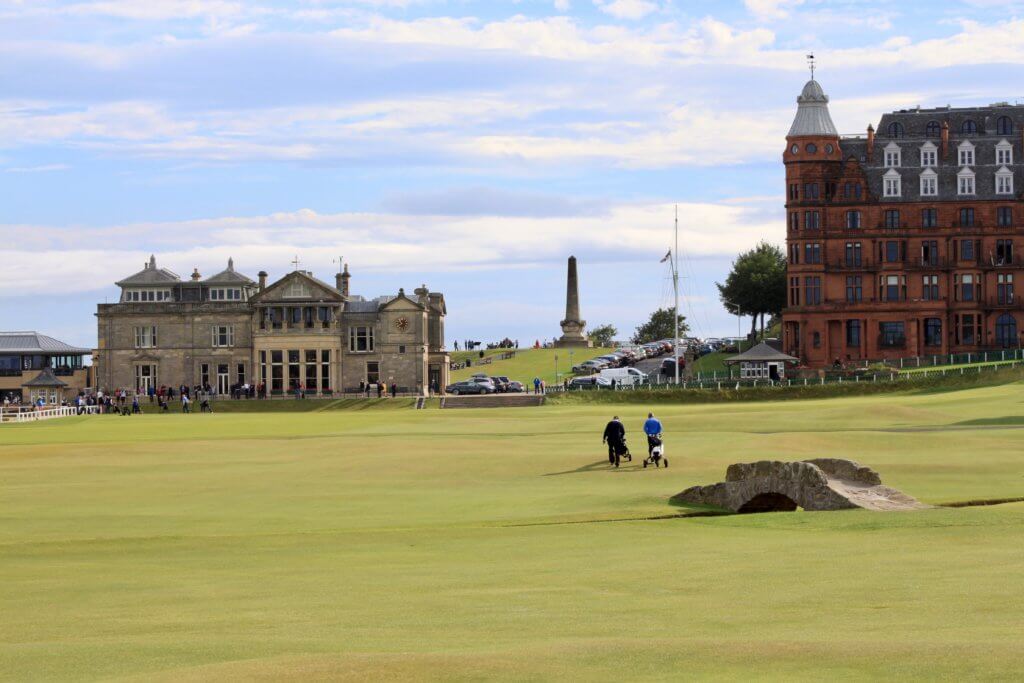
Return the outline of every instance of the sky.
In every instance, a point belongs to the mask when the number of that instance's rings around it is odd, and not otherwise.
[[[579,258],[582,315],[592,327],[611,322],[625,339],[655,308],[672,304],[669,269],[658,262],[671,245],[674,207],[679,205],[683,311],[697,336],[734,335],[738,322],[720,304],[714,282],[723,280],[735,255],[763,240],[782,245],[784,236],[782,152],[812,51],[839,131],[853,135],[897,108],[1024,101],[1024,2],[1001,0],[722,0],[0,0],[0,330],[33,329],[89,348],[96,344],[95,305],[118,300],[114,282],[141,269],[150,254],[177,274],[215,274],[233,257],[236,269],[254,278],[263,269],[274,279],[292,270],[291,261],[331,282],[340,258],[350,264],[353,292],[372,297],[426,285],[446,295],[448,339],[493,341],[507,336],[524,344],[558,335],[564,309],[566,257]]]

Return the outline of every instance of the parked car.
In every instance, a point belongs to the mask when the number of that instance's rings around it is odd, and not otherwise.
[[[583,374],[591,374],[597,372],[601,369],[608,367],[608,362],[596,359],[591,359],[574,366],[572,369],[574,373]]]
[[[613,379],[617,386],[629,386],[640,385],[648,382],[648,376],[638,369],[631,367],[622,368],[606,369],[602,370],[598,376],[609,380],[610,383]]]
[[[571,380],[569,384],[570,389],[590,389],[611,388],[611,381],[598,375],[591,375],[589,376],[577,377]]]
[[[523,383],[516,381],[509,381],[509,393],[524,393],[526,390],[525,386]]]
[[[661,374],[674,376],[675,372],[675,362],[674,358],[667,358],[662,361],[661,370]],[[680,372],[686,367],[686,362],[684,358],[680,356],[679,360],[680,366]]]
[[[472,395],[489,394],[494,393],[493,385],[471,380],[467,380],[448,385],[445,390],[447,394],[456,395]]]
[[[510,379],[506,376],[499,376],[495,377],[491,377],[491,380],[495,383],[498,393],[506,393],[509,391]]]

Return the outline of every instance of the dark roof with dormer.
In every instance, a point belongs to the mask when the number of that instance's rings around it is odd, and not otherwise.
[[[818,82],[813,79],[806,83],[801,94],[797,99],[798,109],[790,130],[787,137],[816,136],[826,136],[837,137],[838,133],[829,113],[828,105],[829,99]]]
[[[0,353],[19,354],[31,354],[82,355],[92,353],[89,349],[75,347],[45,335],[32,331],[15,331],[13,332],[0,332]]]
[[[182,279],[175,273],[165,268],[157,268],[155,255],[151,255],[149,262],[145,265],[143,270],[115,283],[118,287],[127,285],[132,286],[163,285],[180,283]]]
[[[43,387],[50,388],[52,387],[65,388],[69,385],[55,376],[51,368],[46,367],[34,378],[22,384],[23,387]]]
[[[1003,200],[1010,201],[1019,199],[1024,188],[1024,141],[1021,134],[1024,129],[1024,106],[1001,103],[983,107],[920,109],[900,110],[884,114],[879,124],[872,156],[868,158],[866,138],[858,136],[842,137],[839,144],[845,160],[852,160],[860,165],[867,179],[869,196],[885,203],[908,203],[926,201],[974,200],[981,201]],[[937,149],[937,166],[930,168],[937,176],[937,196],[920,195],[920,176],[927,171],[921,164],[921,148],[930,143]],[[959,164],[959,147],[967,141],[974,147],[975,163],[968,168],[975,176],[975,195],[958,195],[958,175],[966,168]],[[901,197],[883,197],[883,178],[894,169],[901,177]],[[1003,171],[1004,166],[1014,177],[1014,195],[996,194],[996,174]],[[891,144],[900,149],[901,165],[893,168],[885,167],[885,151]],[[1012,148],[1012,164],[996,164],[996,147],[1005,144]],[[941,131],[944,123],[949,126],[949,142],[947,156],[941,154]],[[997,133],[997,123],[1002,116],[1010,120],[1011,130],[1007,133]],[[974,121],[977,133],[962,133],[966,121]],[[888,130],[894,122],[901,126],[900,136],[891,137]],[[928,135],[929,123],[939,130],[939,134]]]
[[[234,270],[233,258],[229,258],[227,268],[219,273],[204,280],[204,283],[211,284],[237,284],[242,285],[251,284],[255,284],[254,280]]]

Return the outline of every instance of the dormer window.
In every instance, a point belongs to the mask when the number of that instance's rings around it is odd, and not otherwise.
[[[975,173],[969,169],[965,168],[958,173],[958,195],[973,195],[976,193],[975,184]]]
[[[967,135],[973,135],[977,133],[977,125],[975,121],[968,119],[963,122],[961,126],[961,133]]]
[[[894,143],[890,143],[884,150],[885,154],[884,159],[885,167],[889,168],[898,167],[901,165],[901,151],[899,146]]]
[[[937,166],[937,149],[934,144],[929,142],[922,146],[920,152],[920,156],[921,166],[926,168]]]
[[[901,123],[897,122],[893,122],[887,127],[888,138],[902,138],[904,135],[904,129]]]
[[[240,289],[230,288],[212,288],[209,292],[209,299],[212,301],[242,301],[242,293]]]
[[[1011,165],[1013,162],[1013,146],[1005,139],[996,145],[996,163],[1000,165]]]
[[[933,120],[928,122],[926,126],[926,137],[940,137],[941,131],[941,127],[938,121]]]
[[[172,301],[172,294],[170,290],[125,290],[123,296],[123,301],[132,303],[151,302],[167,302]]]
[[[975,146],[969,142],[965,142],[958,145],[959,163],[960,166],[975,166]]]
[[[920,181],[920,192],[921,196],[937,196],[937,175],[935,171],[931,169],[927,169],[921,174]]]
[[[1014,184],[1013,182],[1014,178],[1013,174],[1007,167],[1002,167],[997,172],[995,177],[996,185],[996,194],[1003,195],[1012,195]]]
[[[893,169],[887,172],[883,178],[883,196],[889,198],[901,197],[901,178],[898,172]]]
[[[1013,132],[1013,122],[1009,117],[1003,116],[997,120],[996,129],[997,134],[1002,135],[1011,135]]]

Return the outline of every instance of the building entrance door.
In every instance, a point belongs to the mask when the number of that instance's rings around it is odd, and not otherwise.
[[[136,367],[136,390],[139,395],[147,395],[150,388],[156,388],[156,365],[140,365]]]
[[[230,394],[229,364],[219,364],[217,367],[217,393],[221,395],[225,395]]]
[[[428,371],[428,385],[431,392],[435,391],[440,392],[444,387],[441,386],[441,368],[437,365],[430,365]]]

